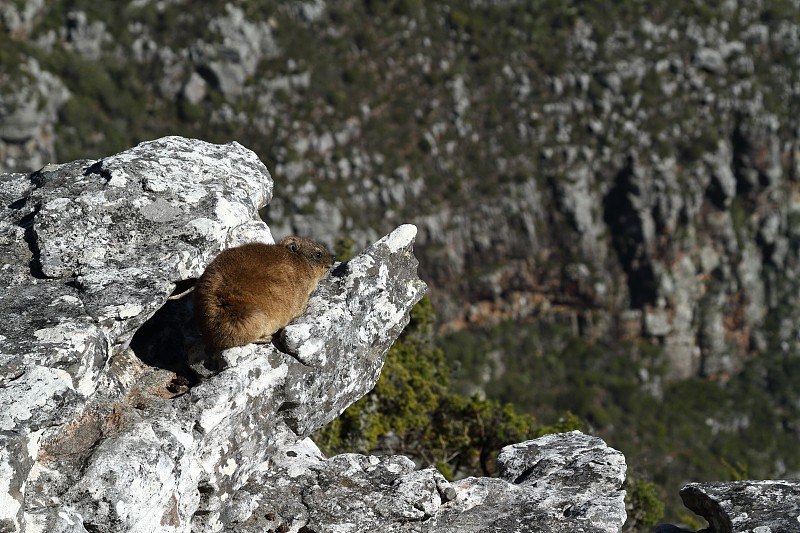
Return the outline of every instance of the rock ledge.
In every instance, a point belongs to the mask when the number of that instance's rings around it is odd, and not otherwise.
[[[110,532],[315,531],[619,531],[625,518],[623,499],[624,457],[598,439],[577,433],[550,436],[506,448],[499,458],[504,479],[468,479],[449,484],[434,468],[418,470],[408,458],[344,455],[325,459],[307,437],[371,389],[378,378],[388,348],[407,323],[409,311],[425,292],[412,251],[417,228],[404,224],[331,273],[313,294],[305,314],[287,327],[273,345],[238,347],[216,355],[207,353],[192,322],[190,299],[167,301],[168,296],[196,278],[218,250],[247,241],[273,242],[270,230],[256,215],[273,195],[270,173],[252,152],[236,143],[221,145],[167,136],[104,159],[47,166],[32,174],[0,174],[0,310],[0,531],[64,533]]]

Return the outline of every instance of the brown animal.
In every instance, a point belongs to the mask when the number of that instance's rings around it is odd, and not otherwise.
[[[222,349],[254,343],[269,343],[272,335],[302,313],[312,291],[333,265],[334,258],[325,247],[313,241],[291,235],[276,244],[250,243],[223,251],[210,263],[194,288],[194,306],[196,321],[206,342],[215,349]]]

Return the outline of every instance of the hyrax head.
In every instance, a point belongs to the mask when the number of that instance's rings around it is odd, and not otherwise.
[[[323,245],[311,240],[296,236],[290,236],[281,240],[278,245],[286,247],[290,251],[304,258],[314,270],[319,270],[326,273],[332,267],[335,258]]]

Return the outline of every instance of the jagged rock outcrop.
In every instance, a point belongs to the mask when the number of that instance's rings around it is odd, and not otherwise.
[[[787,533],[800,531],[800,482],[796,480],[775,480],[753,481],[744,481],[688,484],[681,491],[681,497],[687,507],[707,520],[712,533]]]
[[[287,181],[267,213],[276,227],[297,231],[310,229],[327,243],[345,235],[364,245],[412,215],[421,229],[417,246],[438,312],[452,329],[532,316],[554,323],[576,322],[577,334],[617,343],[621,332],[665,346],[666,377],[678,379],[699,375],[726,380],[774,339],[781,350],[798,347],[792,320],[798,306],[782,297],[797,290],[800,268],[794,205],[800,168],[794,110],[800,19],[793,3],[729,2],[701,10],[687,0],[666,11],[651,3],[598,9],[580,2],[526,5],[517,2],[407,3],[395,6],[355,3],[339,10],[320,2],[287,2],[264,8],[220,0],[201,10],[187,10],[184,2],[124,2],[121,8],[106,2],[86,13],[62,2],[25,1],[0,6],[0,21],[10,34],[11,56],[31,57],[26,47],[35,47],[54,74],[26,65],[2,78],[9,91],[0,95],[0,129],[24,138],[0,140],[0,169],[32,169],[56,158],[54,136],[83,155],[119,140],[108,131],[162,132],[167,115],[191,131],[238,132],[275,161],[275,172]],[[126,17],[102,17],[115,9],[125,9]],[[63,84],[80,92],[69,99]]]
[[[272,35],[270,25],[265,21],[254,23],[249,21],[241,9],[230,4],[226,4],[225,15],[213,20],[209,24],[209,29],[220,36],[222,42],[214,46],[200,41],[192,49],[190,55],[195,66],[195,72],[211,87],[226,95],[239,95],[248,77],[253,75],[259,61],[264,57],[275,57],[278,51]],[[183,96],[195,103],[203,99],[192,96],[191,84],[184,87]]]
[[[230,505],[231,517],[225,532],[254,533],[285,526],[306,527],[306,531],[328,531],[433,532],[466,533],[482,531],[513,532],[618,532],[625,520],[622,485],[626,470],[624,457],[597,438],[575,432],[551,435],[504,448],[498,457],[501,478],[468,478],[449,484],[435,468],[416,470],[413,461],[401,456],[369,457],[349,453],[325,460],[310,440],[288,447],[275,456],[269,470],[256,472]]]
[[[207,353],[191,320],[191,299],[166,301],[172,290],[197,277],[218,250],[251,240],[272,241],[270,230],[256,215],[272,196],[272,177],[255,155],[237,143],[221,145],[168,136],[103,159],[47,166],[32,174],[0,174],[1,285],[0,366],[0,531],[43,532],[261,531],[284,526],[324,532],[337,523],[342,531],[505,531],[511,526],[520,531],[619,531],[625,518],[623,499],[624,457],[598,439],[575,433],[549,437],[507,448],[498,460],[506,479],[469,479],[449,484],[435,469],[416,470],[409,458],[345,456],[324,459],[306,438],[374,386],[389,346],[408,321],[408,310],[425,292],[412,251],[416,228],[404,224],[331,272],[311,298],[305,314],[286,328],[274,345],[237,347],[218,354]]]
[[[42,68],[37,60],[31,57],[13,69],[0,68],[0,86],[5,87],[15,86],[19,88],[14,91],[0,90],[0,170],[21,170],[32,166],[39,167],[50,161],[55,160],[55,127],[58,117],[58,111],[71,95],[62,80]],[[19,80],[26,80],[20,85]]]

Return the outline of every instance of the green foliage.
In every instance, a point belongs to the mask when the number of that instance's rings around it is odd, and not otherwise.
[[[470,17],[465,13],[457,9],[452,9],[449,14],[448,21],[453,28],[462,31],[466,31],[470,23]]]
[[[333,253],[337,261],[347,262],[354,256],[354,252],[353,248],[355,244],[351,238],[344,236],[338,238],[334,244]]]
[[[25,44],[12,38],[6,31],[0,31],[0,74],[11,77],[15,77],[23,74],[21,67],[23,60],[27,54],[27,48]],[[8,88],[0,88],[0,94],[6,92]]]
[[[346,410],[341,416],[315,435],[315,439],[327,453],[340,453],[345,451],[403,453],[427,464],[435,464],[447,478],[473,474],[492,475],[496,472],[495,456],[503,446],[533,438],[550,432],[576,430],[581,424],[574,415],[568,414],[554,425],[546,427],[537,425],[533,416],[520,413],[510,404],[484,398],[457,394],[449,389],[449,368],[445,363],[442,351],[432,343],[435,315],[429,300],[424,297],[412,310],[410,324],[389,351],[380,379],[373,391]]]
[[[541,425],[537,431],[537,436],[541,436],[554,433],[562,433],[576,430],[583,431],[584,429],[584,423],[578,416],[571,412],[567,411],[566,413],[551,424],[542,426]]]
[[[734,481],[738,481],[752,479],[748,474],[748,470],[746,464],[741,461],[737,461],[735,465],[730,464],[729,462],[724,459],[722,459],[723,466],[729,471],[730,475],[730,479]]]
[[[522,405],[535,406],[537,416],[544,419],[555,418],[565,411],[573,412],[593,426],[602,427],[628,409],[647,411],[652,405],[652,398],[639,398],[637,392],[640,381],[639,368],[657,369],[660,363],[658,351],[646,343],[612,347],[589,342],[572,334],[570,330],[556,324],[533,324],[504,322],[491,329],[483,331],[462,331],[442,339],[442,346],[449,359],[461,364],[456,386],[465,391],[480,376],[491,376],[484,386],[489,397]],[[485,354],[496,354],[489,361]],[[497,367],[497,359],[503,360]]]
[[[775,429],[795,427],[791,406],[799,400],[795,385],[800,375],[800,358],[791,352],[773,351],[771,356],[749,362],[742,373],[725,384],[697,378],[676,382],[665,382],[661,349],[647,343],[610,344],[587,341],[559,324],[507,322],[483,331],[465,331],[450,335],[440,341],[446,360],[462,364],[453,386],[462,391],[475,382],[483,386],[489,399],[528,406],[532,415],[545,422],[568,410],[587,423],[589,430],[623,452],[630,466],[647,472],[652,483],[630,486],[641,493],[637,505],[649,508],[651,500],[664,501],[667,518],[675,521],[683,507],[677,493],[688,476],[696,481],[773,477],[772,465],[782,461],[790,471],[800,466],[794,432]],[[637,520],[645,520],[651,513],[645,510]]]
[[[703,530],[708,531],[704,520],[695,515],[687,513],[682,513],[679,515],[678,522],[686,525],[690,530],[698,531]]]
[[[372,392],[349,408],[338,418],[314,436],[315,441],[329,454],[349,451],[395,453],[408,455],[426,464],[434,464],[448,480],[465,475],[492,475],[496,473],[495,456],[503,446],[551,433],[583,429],[583,424],[576,414],[568,412],[549,425],[538,425],[532,415],[521,413],[512,405],[474,395],[470,397],[449,391],[449,372],[441,350],[431,343],[435,316],[429,300],[424,297],[412,311],[411,322],[389,352],[380,380]],[[652,482],[630,479],[627,486],[631,527],[645,527],[655,524],[663,515],[664,506]]]
[[[423,0],[399,0],[395,5],[393,9],[394,13],[399,15],[414,16],[419,15],[420,12],[423,6]]]
[[[655,484],[649,481],[634,478],[629,471],[627,479],[623,487],[626,491],[626,508],[628,512],[628,517],[623,531],[627,533],[637,531],[648,531],[661,520],[664,514],[664,504],[659,497]]]
[[[58,75],[70,90],[72,96],[60,111],[59,126],[64,134],[57,136],[57,149],[61,159],[77,159],[89,157],[96,157],[126,149],[142,140],[147,115],[145,101],[148,94],[139,78],[128,67],[125,62],[112,58],[101,61],[89,61],[72,52],[57,50],[40,58],[44,68]]]
[[[364,0],[363,4],[366,11],[370,16],[381,15],[386,16],[390,15],[413,16],[417,15],[423,7],[423,0]]]
[[[178,115],[181,120],[188,122],[196,122],[207,119],[207,108],[201,104],[192,103],[185,99],[181,98],[178,102]]]
[[[103,20],[115,43],[96,61],[88,61],[57,39],[47,51],[0,31],[0,71],[9,81],[32,77],[23,66],[29,55],[66,83],[73,96],[60,111],[56,138],[59,160],[101,157],[165,134],[180,134],[222,143],[233,138],[254,149],[271,170],[280,158],[308,159],[314,169],[329,168],[337,159],[376,154],[370,173],[388,176],[401,165],[425,180],[425,194],[407,206],[391,206],[402,217],[479,193],[497,195],[502,183],[564,173],[562,154],[580,146],[621,154],[647,137],[662,158],[675,157],[685,179],[720,139],[730,138],[732,119],[704,98],[759,102],[778,117],[796,117],[800,109],[779,67],[797,64],[793,48],[780,44],[781,26],[798,23],[798,10],[791,0],[778,0],[740,8],[721,25],[724,1],[686,0],[668,4],[639,0],[612,2],[457,2],[410,0],[352,0],[328,3],[320,21],[299,20],[294,4],[264,0],[238,0],[248,21],[268,21],[282,53],[261,61],[242,97],[227,97],[213,87],[198,105],[159,91],[164,78],[159,58],[121,61],[135,38],[152,39],[160,51],[182,53],[199,41],[219,41],[207,21],[223,13],[227,2],[203,2],[203,9],[187,10],[184,2],[139,2],[125,5],[85,0],[47,2],[31,35],[62,35],[69,11],[85,11],[89,23]],[[630,463],[647,469],[662,497],[669,495],[667,514],[683,507],[676,495],[687,475],[699,480],[770,477],[779,458],[791,472],[800,468],[796,440],[800,355],[783,345],[782,319],[797,315],[796,288],[764,264],[772,305],[764,324],[769,349],[726,384],[697,380],[667,384],[659,347],[645,342],[612,343],[580,339],[569,322],[505,323],[484,331],[457,333],[437,344],[432,338],[433,310],[425,298],[414,310],[412,322],[392,349],[376,389],[321,432],[328,450],[399,450],[436,465],[449,476],[491,471],[493,452],[505,443],[584,426],[624,452]],[[685,29],[698,26],[729,42],[744,41],[754,74],[735,70],[738,52],[732,52],[726,72],[702,77],[703,91],[686,88],[686,66],[697,49]],[[336,146],[334,154],[292,153],[297,125],[335,134],[351,117],[360,117],[360,135]],[[739,194],[729,208],[739,246],[754,239],[753,200]],[[454,106],[453,79],[463,79],[470,105],[461,119],[479,141],[459,137],[452,127]],[[567,145],[553,141],[555,123],[545,108],[565,102],[586,103],[585,110],[556,114],[571,130]],[[272,108],[263,110],[255,97],[273,80],[296,73],[311,75],[308,88],[278,88],[263,96]],[[355,226],[379,226],[384,216],[344,202],[343,213]],[[622,76],[617,94],[607,82],[608,74],[621,74],[620,64],[649,64],[644,77]],[[768,42],[758,44],[740,33],[756,21],[767,25]],[[677,39],[642,35],[645,20],[676,31]],[[567,72],[580,82],[580,73],[589,74],[588,85],[564,83],[556,95],[551,77]],[[319,196],[341,195],[341,181],[317,180]],[[343,238],[334,250],[341,261],[351,258],[353,243]],[[597,51],[582,50],[578,29],[587,29]],[[632,485],[646,508],[653,485]],[[543,270],[562,268],[565,260],[557,251]],[[469,274],[478,278],[500,265],[487,263]],[[591,118],[602,119],[602,132],[588,132]],[[240,119],[219,120],[223,106]],[[638,127],[636,133],[624,132],[628,118]],[[598,177],[609,170],[596,161]],[[792,127],[792,120],[780,120],[781,128]]]

